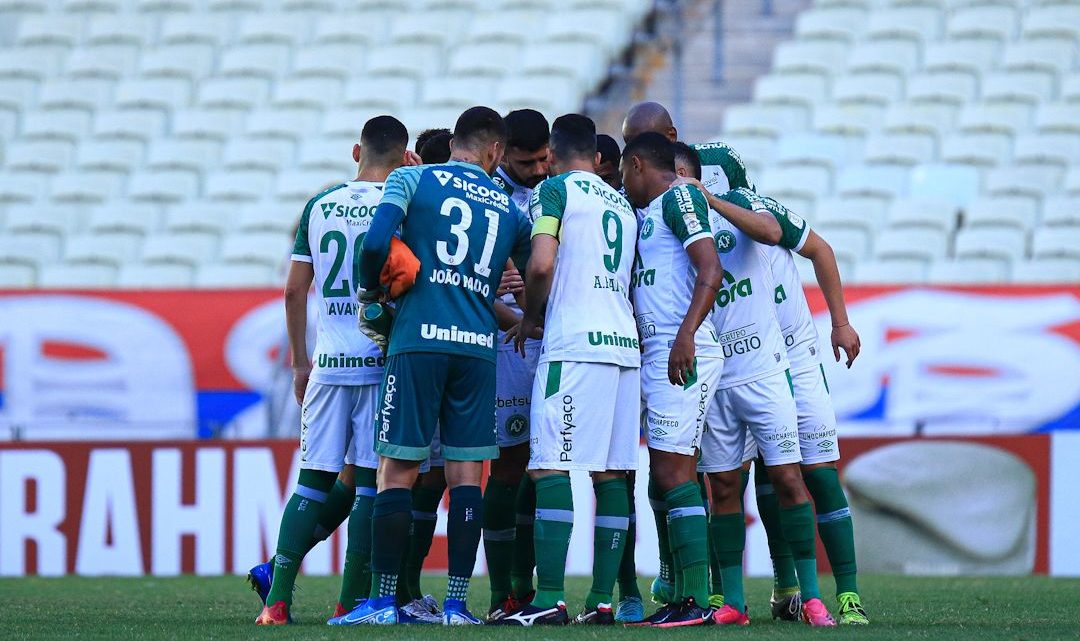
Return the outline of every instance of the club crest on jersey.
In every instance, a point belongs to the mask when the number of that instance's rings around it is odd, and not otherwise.
[[[442,186],[446,186],[451,178],[452,178],[452,174],[450,172],[443,170],[435,170],[432,172],[439,181]]]
[[[654,230],[654,221],[650,218],[646,218],[642,225],[641,230],[640,239],[648,239],[652,234]]]
[[[522,436],[525,432],[528,426],[528,422],[525,416],[521,414],[514,414],[507,420],[505,425],[506,431],[510,436],[516,438]]]
[[[728,253],[734,249],[736,245],[736,239],[733,233],[727,230],[723,230],[715,235],[714,239],[716,243],[718,251],[723,254]]]

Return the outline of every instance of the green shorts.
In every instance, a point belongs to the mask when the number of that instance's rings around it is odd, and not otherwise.
[[[496,387],[496,368],[493,362],[480,358],[428,352],[411,352],[391,356],[387,359],[376,420],[375,450],[379,455],[401,460],[422,461],[428,458],[432,439],[437,427],[440,431],[443,458],[455,461],[480,461],[497,458],[495,407]]]

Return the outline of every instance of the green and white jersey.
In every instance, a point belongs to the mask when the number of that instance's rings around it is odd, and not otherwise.
[[[722,287],[717,294],[713,319],[721,340],[726,361],[719,387],[724,389],[752,382],[789,369],[789,363],[773,300],[774,283],[769,256],[770,247],[753,240],[714,210],[710,215],[714,238],[724,272]],[[748,189],[735,189],[718,197],[750,211],[764,211],[765,207],[760,198]]]
[[[352,385],[379,383],[382,378],[385,359],[380,349],[357,329],[357,301],[355,296],[358,285],[353,270],[354,261],[383,192],[383,183],[356,181],[341,184],[322,192],[309,201],[302,214],[292,254],[292,261],[313,263],[314,273],[314,293],[318,307],[317,332],[310,380],[325,384]]]
[[[748,176],[745,164],[737,152],[725,143],[721,142],[695,144],[691,146],[698,154],[702,167],[702,184],[712,193],[721,194],[733,189],[744,188],[755,190],[755,186]]]
[[[696,189],[681,184],[670,189],[649,203],[639,227],[637,253],[632,280],[632,291],[638,331],[644,345],[643,363],[666,360],[692,299],[696,274],[685,248],[692,243],[712,236],[706,198]],[[723,352],[710,313],[695,334],[696,354],[698,358],[722,358]]]
[[[572,171],[544,180],[534,191],[530,205],[530,217],[535,221],[531,235],[546,234],[559,239],[556,267],[546,310],[544,336],[539,362],[564,361],[607,363],[628,367],[640,367],[640,349],[633,309],[629,297],[637,228],[634,211],[625,199],[592,172]]]
[[[792,373],[818,368],[821,362],[818,345],[818,333],[803,290],[793,254],[801,249],[811,229],[806,221],[772,198],[764,197],[760,199],[766,209],[780,224],[786,239],[778,246],[772,247],[768,253],[775,283],[774,298],[778,320],[783,334]]]

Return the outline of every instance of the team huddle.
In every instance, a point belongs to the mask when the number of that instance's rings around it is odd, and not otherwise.
[[[848,322],[837,265],[831,247],[783,204],[756,192],[738,155],[724,143],[682,144],[665,108],[640,102],[622,123],[623,149],[585,116],[568,113],[550,124],[532,109],[501,115],[483,106],[466,110],[451,130],[427,130],[409,152],[407,129],[390,115],[368,120],[353,153],[358,176],[314,196],[301,215],[286,290],[286,316],[301,418],[301,470],[283,515],[274,559],[253,568],[248,578],[265,605],[256,624],[288,624],[295,580],[305,553],[347,520],[348,539],[340,595],[330,624],[562,625],[569,624],[667,627],[750,624],[743,587],[744,497],[751,470],[774,569],[771,616],[818,626],[869,623],[858,592],[852,521],[836,467],[839,456],[835,423],[815,328],[792,253],[810,258],[831,315],[833,357],[853,363],[860,341]],[[589,472],[595,495],[592,586],[578,614],[570,614],[564,596],[564,573],[574,518],[570,471]],[[648,491],[660,547],[660,571],[649,590],[659,609],[648,615],[636,580],[634,486],[642,434],[649,450]],[[420,575],[435,532],[437,508],[449,489],[447,591],[442,604],[420,590]],[[466,598],[482,536],[491,596],[486,618],[470,613]],[[817,582],[816,536],[820,534],[836,580],[837,618],[830,615]],[[305,339],[309,294],[319,302],[314,354]]]

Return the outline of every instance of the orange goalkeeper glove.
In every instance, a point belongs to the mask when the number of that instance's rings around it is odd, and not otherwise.
[[[391,299],[395,299],[407,291],[414,285],[420,269],[420,262],[406,244],[396,237],[391,238],[389,253],[380,275],[380,284],[387,288]]]

